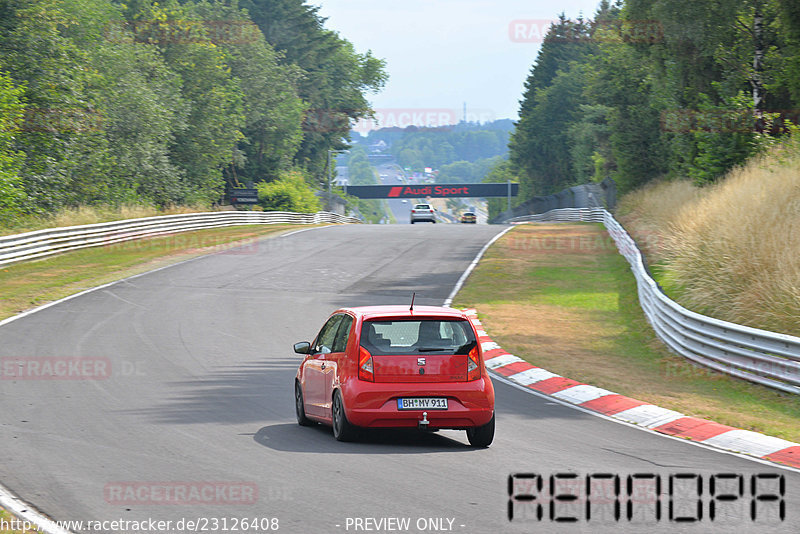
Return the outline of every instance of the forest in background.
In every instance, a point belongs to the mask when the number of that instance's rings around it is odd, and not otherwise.
[[[498,164],[486,180],[512,176],[522,184],[518,203],[533,196],[554,193],[569,186],[612,177],[624,193],[657,178],[687,178],[699,185],[711,183],[776,143],[778,139],[791,131],[800,114],[800,4],[794,0],[721,0],[713,2],[690,0],[626,0],[613,3],[603,0],[592,20],[561,18],[549,28],[526,83],[518,122],[510,142],[510,161]]]
[[[383,61],[355,50],[351,43],[326,28],[317,8],[304,5],[302,0],[179,1],[45,0],[0,0],[0,221],[8,227],[16,218],[47,215],[74,206],[143,204],[161,207],[180,204],[210,205],[222,200],[225,187],[280,180],[318,189],[327,174],[328,151],[345,149],[351,122],[369,114],[366,94],[380,89],[386,80]]]
[[[489,170],[508,157],[508,143],[515,124],[509,119],[501,119],[485,123],[469,122],[461,122],[457,124],[437,127],[420,127],[416,126],[384,128],[370,131],[366,137],[354,137],[354,141],[365,148],[382,141],[388,145],[388,153],[392,155],[396,164],[415,172],[422,172],[427,166],[438,171],[437,181],[441,183],[476,183],[481,182]]]

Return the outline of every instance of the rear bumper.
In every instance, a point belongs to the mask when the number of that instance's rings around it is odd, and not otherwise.
[[[368,428],[387,428],[416,427],[423,418],[423,412],[427,412],[428,429],[464,429],[484,425],[490,421],[494,410],[494,390],[489,378],[485,375],[482,379],[469,382],[427,384],[399,383],[376,383],[352,380],[342,386],[346,414],[349,421],[355,425]],[[448,410],[398,410],[397,399],[403,397],[444,397],[448,399]]]

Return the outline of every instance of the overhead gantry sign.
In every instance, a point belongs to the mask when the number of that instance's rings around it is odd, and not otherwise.
[[[471,183],[469,184],[432,184],[392,186],[382,185],[347,186],[344,191],[350,195],[365,199],[394,198],[421,198],[425,197],[442,198],[471,197],[499,197],[518,196],[519,183]]]

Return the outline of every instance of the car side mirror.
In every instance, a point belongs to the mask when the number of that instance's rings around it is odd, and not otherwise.
[[[309,342],[299,342],[294,344],[294,352],[298,354],[309,354],[311,351],[311,346]]]

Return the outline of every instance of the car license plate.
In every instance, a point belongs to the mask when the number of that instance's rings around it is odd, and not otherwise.
[[[448,402],[447,398],[398,398],[398,410],[448,410]]]

